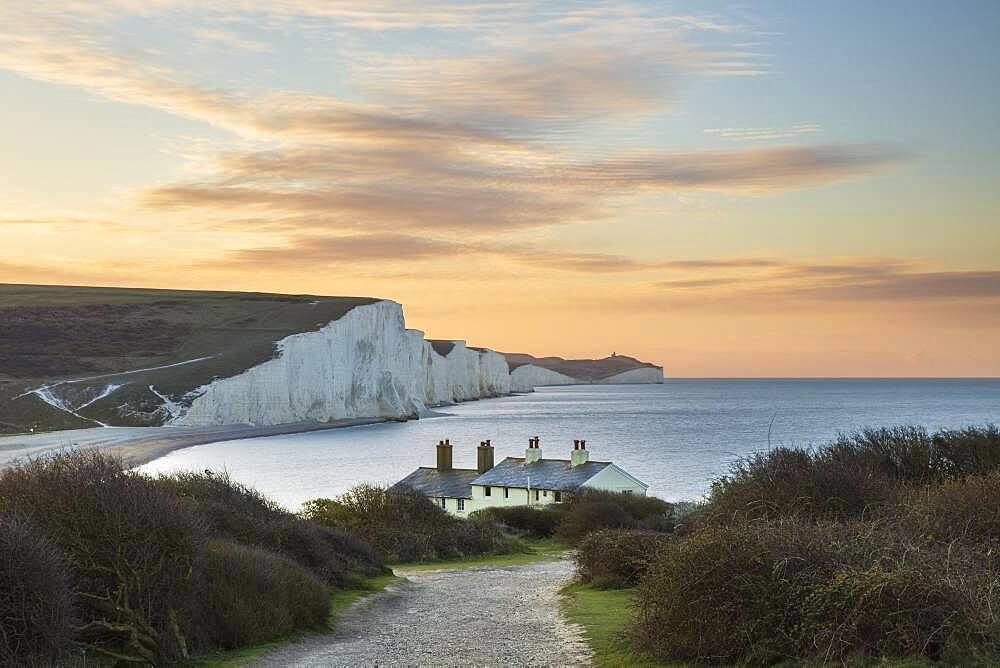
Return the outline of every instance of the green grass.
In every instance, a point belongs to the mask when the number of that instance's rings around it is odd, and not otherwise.
[[[270,651],[310,634],[297,634],[254,646],[215,654],[200,658],[191,664],[195,668],[236,668],[244,665]],[[332,596],[329,617],[325,628],[316,632],[323,633],[336,629],[336,618],[352,604],[361,598],[383,590],[389,585],[401,579],[393,575],[383,575],[370,578],[359,584],[357,588],[335,592]]]
[[[634,597],[634,589],[598,589],[589,584],[572,583],[562,589],[562,610],[568,621],[581,625],[585,637],[594,654],[595,665],[603,667],[633,666],[650,668],[669,666],[681,666],[684,664],[667,664],[633,653],[627,646],[624,639],[624,630],[632,613],[631,604]]]
[[[524,539],[520,542],[524,550],[510,553],[475,556],[453,560],[428,562],[403,563],[392,565],[393,570],[431,570],[521,565],[540,561],[557,559],[569,548],[550,539]]]

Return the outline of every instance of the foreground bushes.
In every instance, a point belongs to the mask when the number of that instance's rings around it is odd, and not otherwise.
[[[95,452],[56,455],[0,472],[0,547],[2,588],[0,592],[2,651],[16,658],[0,655],[0,664],[64,664],[68,641],[91,657],[114,663],[136,662],[158,665],[185,661],[194,654],[275,638],[322,623],[329,609],[330,590],[384,570],[380,560],[371,549],[331,529],[317,526],[279,508],[256,493],[222,477],[207,474],[154,478],[122,468],[120,460]],[[65,597],[72,591],[72,620]]]
[[[8,516],[0,516],[0,665],[9,666],[37,664],[51,665],[66,652],[71,643],[72,593],[65,561],[59,549],[24,520]]]
[[[645,575],[664,547],[673,539],[671,535],[653,531],[639,530],[603,529],[589,534],[580,542],[575,555],[578,574],[582,581],[604,588],[619,588],[637,585],[641,577]]]
[[[233,481],[226,474],[200,473],[182,473],[160,479],[159,483],[169,487],[174,494],[188,501],[207,525],[212,536],[239,543],[261,547],[286,557],[306,568],[327,584],[341,588],[350,586],[361,576],[373,576],[384,572],[383,563],[370,546],[354,538],[289,513],[256,491]]]
[[[375,548],[386,560],[397,562],[432,561],[508,551],[513,547],[511,539],[493,522],[483,519],[462,519],[450,515],[421,494],[409,488],[389,489],[372,485],[358,485],[336,499],[315,499],[303,505],[303,516],[313,521],[342,532]]]
[[[674,528],[673,509],[671,504],[657,497],[626,494],[584,489],[570,496],[562,508],[563,518],[554,534],[556,539],[567,544],[575,545],[589,533],[601,529],[642,529],[669,533]]]
[[[973,553],[957,555],[944,548],[916,550],[906,536],[873,524],[815,524],[796,519],[777,522],[705,528],[687,539],[665,545],[638,589],[636,622],[630,633],[638,648],[666,659],[765,664],[797,658],[836,663],[862,656],[920,657],[960,661],[971,652],[992,648],[1000,595],[991,587],[1000,573],[990,568],[987,560]]]
[[[513,533],[523,537],[536,539],[551,538],[564,518],[564,514],[558,506],[513,506],[509,507],[491,507],[473,512],[471,518],[498,523]]]
[[[765,664],[788,662],[861,664],[890,658],[936,660],[962,664],[991,662],[1000,648],[1000,431],[991,426],[930,434],[919,428],[870,429],[811,451],[779,449],[739,461],[730,475],[715,481],[708,501],[683,520],[684,528],[668,540],[650,542],[630,532],[601,532],[584,539],[578,559],[583,578],[629,584],[628,573],[641,570],[635,603],[636,615],[627,634],[633,647],[665,661]]]
[[[328,618],[330,606],[330,591],[315,575],[290,559],[262,549],[224,541],[210,542],[206,578],[208,587],[205,602],[205,616],[207,625],[213,629],[216,644],[225,650],[260,643],[301,629],[321,626]]]
[[[197,599],[208,537],[204,522],[180,499],[163,486],[142,475],[124,470],[116,460],[94,453],[58,456],[48,461],[34,461],[4,472],[0,480],[0,505],[25,517],[64,552],[73,586],[78,593],[75,601],[80,621],[74,640],[97,653],[125,660],[159,663],[187,658],[188,640],[196,630]]]
[[[1000,468],[1000,428],[989,425],[961,430],[944,430],[932,435],[922,428],[900,427],[869,429],[841,438],[829,445],[810,451],[780,448],[738,461],[731,474],[716,481],[711,490],[710,513],[719,521],[766,519],[796,515],[828,519],[861,517],[867,510],[891,503],[900,487],[937,484],[971,475],[986,473]]]

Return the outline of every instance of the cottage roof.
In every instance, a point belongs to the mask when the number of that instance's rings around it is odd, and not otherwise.
[[[552,459],[542,459],[526,465],[524,458],[508,457],[492,469],[472,480],[470,484],[487,486],[528,488],[530,475],[530,487],[534,489],[544,489],[562,491],[574,491],[585,482],[612,464],[608,462],[590,461],[573,467],[570,460]]]
[[[476,469],[453,469],[445,471],[429,467],[420,467],[392,487],[408,486],[426,496],[471,499],[471,483],[479,474]]]

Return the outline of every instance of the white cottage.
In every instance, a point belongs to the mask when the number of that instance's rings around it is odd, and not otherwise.
[[[412,487],[452,514],[464,516],[473,511],[492,506],[537,506],[562,502],[567,496],[581,489],[591,489],[645,495],[649,486],[611,462],[590,461],[585,440],[574,440],[570,459],[547,459],[542,457],[540,437],[531,438],[524,457],[509,457],[494,466],[494,448],[489,440],[482,442],[477,449],[477,469],[455,469],[452,465],[453,446],[448,439],[437,444],[437,468],[421,467],[395,485]]]

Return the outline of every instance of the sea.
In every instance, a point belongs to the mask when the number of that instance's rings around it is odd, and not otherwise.
[[[335,496],[360,483],[392,484],[418,467],[435,465],[435,443],[447,437],[454,446],[454,466],[475,468],[476,446],[487,438],[495,445],[497,462],[507,456],[522,456],[530,437],[539,436],[544,457],[569,459],[574,439],[585,439],[592,460],[612,461],[649,485],[649,493],[673,501],[702,499],[714,479],[726,474],[737,459],[775,447],[809,448],[869,426],[914,425],[936,430],[1000,422],[1000,379],[682,379],[658,385],[624,385],[545,387],[529,394],[474,401],[438,409],[435,415],[416,420],[216,443],[177,450],[142,467],[148,473],[194,470],[226,471],[233,479],[255,488],[291,510],[297,510],[305,500]]]

